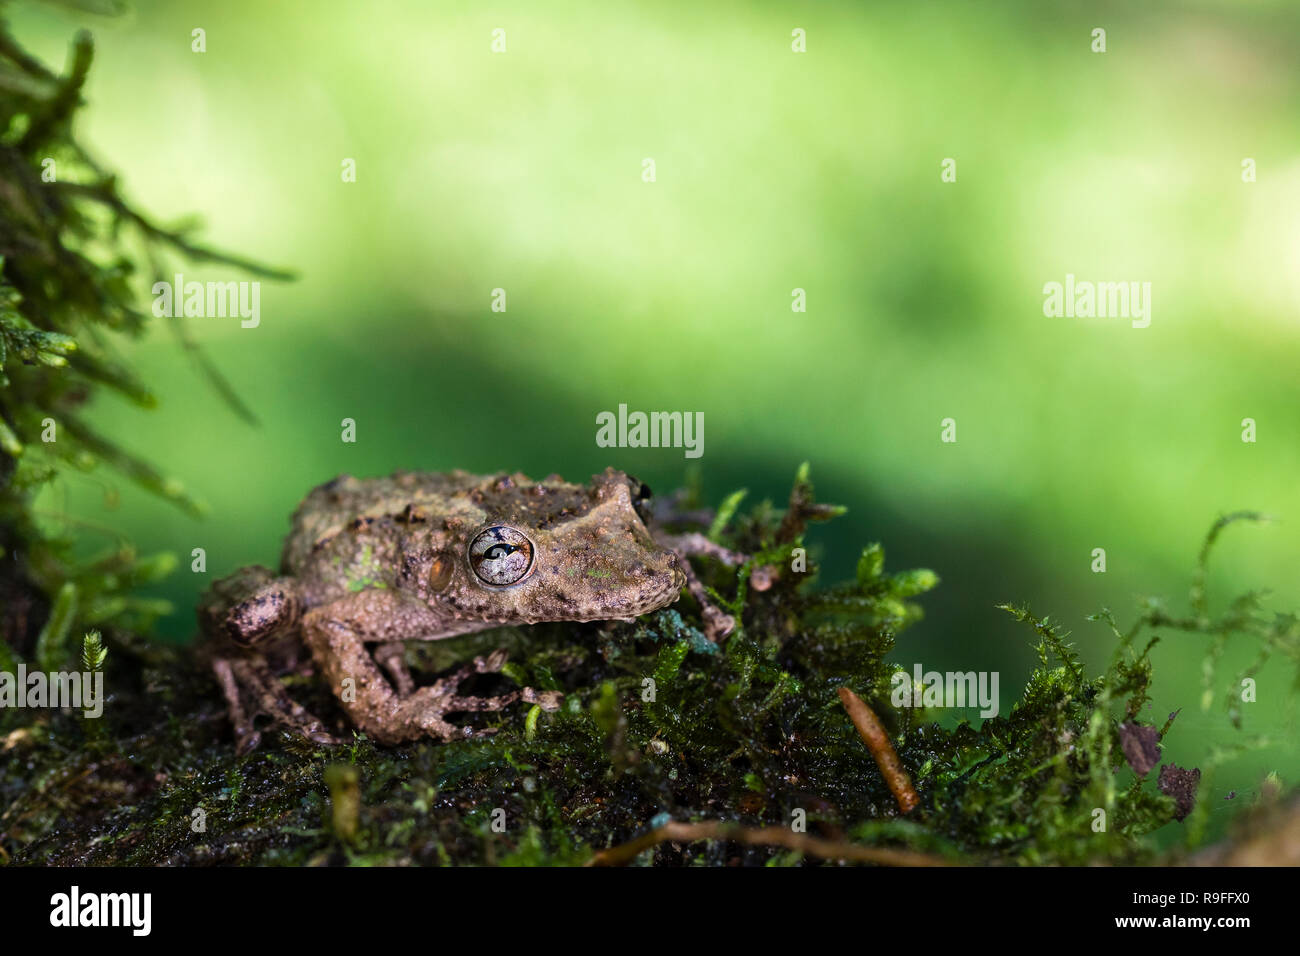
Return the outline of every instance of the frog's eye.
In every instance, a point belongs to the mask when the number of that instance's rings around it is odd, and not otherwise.
[[[524,578],[532,567],[534,553],[532,544],[526,536],[512,528],[504,526],[495,526],[486,529],[474,538],[469,548],[469,561],[476,575],[486,583],[499,586],[515,584]]]

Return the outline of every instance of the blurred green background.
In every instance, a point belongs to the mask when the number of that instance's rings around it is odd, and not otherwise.
[[[684,480],[681,450],[596,448],[595,415],[609,408],[704,412],[703,486],[713,502],[737,486],[781,501],[800,460],[811,460],[820,498],[849,505],[849,517],[815,532],[827,581],[850,577],[859,547],[881,539],[891,567],[930,566],[944,579],[894,657],[908,668],[1001,670],[1004,702],[1015,696],[1032,662],[1025,631],[992,605],[1017,601],[1067,622],[1094,667],[1107,659],[1109,633],[1083,616],[1107,604],[1126,622],[1142,594],[1162,594],[1183,608],[1196,549],[1220,512],[1256,508],[1282,520],[1228,531],[1214,559],[1210,600],[1265,586],[1276,609],[1299,607],[1300,401],[1300,7],[1289,3],[791,3],[473,4],[137,0],[127,17],[90,20],[99,47],[81,132],[142,207],[163,218],[201,213],[212,243],[301,271],[298,283],[262,285],[262,326],[243,330],[236,319],[189,319],[192,332],[262,421],[245,425],[203,383],[163,322],[126,354],[161,397],[157,413],[102,397],[92,417],[126,446],[162,464],[211,505],[209,518],[194,521],[103,472],[59,486],[44,502],[183,558],[164,594],[177,605],[162,633],[189,640],[197,592],[243,563],[275,563],[290,512],[309,488],[343,471],[367,477],[399,468],[556,471],[578,481],[612,463],[667,491]],[[1223,765],[1211,792],[1221,822],[1270,768],[1296,782],[1296,705],[1287,667],[1266,667],[1244,724],[1276,743]],[[1157,648],[1155,721],[1184,708],[1164,755],[1185,766],[1241,736],[1199,706],[1202,641],[1172,637]],[[1043,285],[1066,277],[1152,282],[1153,324],[1043,317]],[[11,11],[20,37],[53,64],[84,17],[20,4]],[[188,279],[239,279],[238,274],[179,264]],[[1257,651],[1245,644],[1227,653],[1225,678]],[[191,548],[207,549],[208,574],[189,572]],[[957,419],[958,443],[939,442],[943,418]],[[1090,572],[1092,548],[1107,549],[1108,572]],[[1092,28],[1106,28],[1108,53],[1090,51]],[[944,157],[957,159],[957,183],[939,181]],[[358,442],[340,442],[342,418],[356,419]],[[808,312],[790,311],[793,288],[807,289]],[[1241,442],[1244,417],[1258,421],[1258,443]],[[793,28],[807,30],[807,53],[790,52]],[[1258,182],[1242,183],[1242,158],[1257,160]],[[206,29],[207,53],[190,52],[193,28]],[[507,53],[491,53],[491,30],[505,28]],[[356,159],[357,182],[341,182],[342,159]],[[489,309],[496,287],[507,289],[508,312]],[[656,160],[657,182],[641,181],[645,157]]]

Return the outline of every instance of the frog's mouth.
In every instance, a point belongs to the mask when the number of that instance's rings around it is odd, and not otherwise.
[[[609,621],[632,622],[638,617],[670,605],[677,601],[683,588],[687,585],[687,576],[680,566],[676,555],[672,554],[671,562],[665,572],[656,572],[653,576],[656,580],[645,581],[644,586],[632,593],[610,601],[607,605],[591,615],[580,619],[585,622],[596,621]]]
[[[618,616],[610,616],[610,620],[632,621],[637,617],[654,611],[677,602],[682,590],[687,584],[687,576],[678,563],[680,559],[674,553],[669,568],[671,575],[664,584],[649,592],[641,592],[631,606],[636,610],[611,609]]]

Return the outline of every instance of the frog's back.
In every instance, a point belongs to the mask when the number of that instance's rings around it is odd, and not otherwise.
[[[286,539],[281,562],[283,574],[300,576],[345,531],[355,531],[398,520],[415,508],[436,516],[444,511],[449,501],[461,498],[484,481],[483,477],[459,470],[447,473],[399,472],[387,477],[363,479],[342,475],[313,489],[294,512],[290,533]],[[362,547],[365,536],[348,535]]]

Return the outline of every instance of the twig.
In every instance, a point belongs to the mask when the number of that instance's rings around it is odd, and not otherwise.
[[[841,700],[851,720],[868,748],[904,814],[915,808],[919,802],[919,797],[885,730],[874,713],[865,702],[844,685],[837,689]]]
[[[671,821],[634,840],[598,852],[584,865],[591,866],[614,866],[627,864],[644,851],[665,842],[691,842],[699,840],[723,840],[755,846],[778,846],[814,857],[893,866],[948,866],[950,862],[939,857],[905,849],[876,847],[819,838],[778,826],[756,828],[719,821],[708,821],[691,823]]]
[[[285,281],[296,279],[298,274],[290,270],[269,267],[243,257],[222,253],[190,242],[179,231],[164,229],[127,205],[109,183],[89,184],[61,182],[55,185],[60,192],[85,198],[100,203],[134,226],[148,238],[169,246],[192,261],[223,264],[262,278]]]

